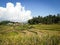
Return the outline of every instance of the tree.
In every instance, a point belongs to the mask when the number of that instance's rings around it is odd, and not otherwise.
[[[47,24],[51,24],[60,22],[60,14],[56,14],[58,15],[49,15],[44,17],[38,16],[39,17],[34,17],[27,22],[30,24],[37,24],[42,23]]]
[[[5,24],[12,22],[10,21],[2,21],[1,20],[0,25],[7,25]]]

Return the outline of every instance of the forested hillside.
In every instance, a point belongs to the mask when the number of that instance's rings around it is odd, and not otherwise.
[[[49,15],[44,17],[40,16],[31,18],[33,19],[28,20],[28,23],[31,24],[40,24],[38,23],[47,24],[55,24],[53,23],[57,24],[55,23],[60,23],[60,14],[56,14],[58,15]]]

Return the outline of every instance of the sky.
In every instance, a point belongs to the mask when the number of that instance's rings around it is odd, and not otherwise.
[[[16,5],[16,3],[21,3],[21,6],[24,7],[25,12],[27,12],[27,14],[26,14],[27,16],[25,16],[26,17],[28,16],[29,19],[33,17],[41,15],[40,16],[46,16],[50,14],[53,14],[53,15],[58,13],[60,13],[60,0],[0,0],[0,7],[7,8],[7,3],[12,3],[12,5],[14,5],[14,9]],[[0,19],[2,19],[1,17]],[[0,11],[1,14],[1,11]],[[25,13],[24,13],[23,16]],[[24,17],[23,18],[25,19]],[[2,13],[4,13],[2,12]],[[29,17],[31,17],[29,18]],[[9,6],[8,7],[9,7]],[[13,6],[12,6],[13,7]],[[7,11],[8,12],[8,11]],[[9,12],[10,13],[10,12]],[[28,15],[29,14],[29,15]]]

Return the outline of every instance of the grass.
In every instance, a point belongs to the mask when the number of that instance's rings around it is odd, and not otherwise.
[[[60,25],[56,24],[49,25],[41,24],[37,24],[35,25],[21,25],[17,26],[11,25],[0,25],[0,45],[60,45]]]
[[[55,30],[53,31],[57,30],[60,30],[60,25],[56,24],[46,25],[47,24],[41,25],[43,24],[39,24],[37,25],[33,25],[36,29],[45,30]]]

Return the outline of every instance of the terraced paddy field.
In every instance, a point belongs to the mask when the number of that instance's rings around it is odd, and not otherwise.
[[[25,24],[27,25],[0,25],[0,45],[60,45],[60,25],[59,24],[55,24],[47,25],[43,24],[29,25]]]

